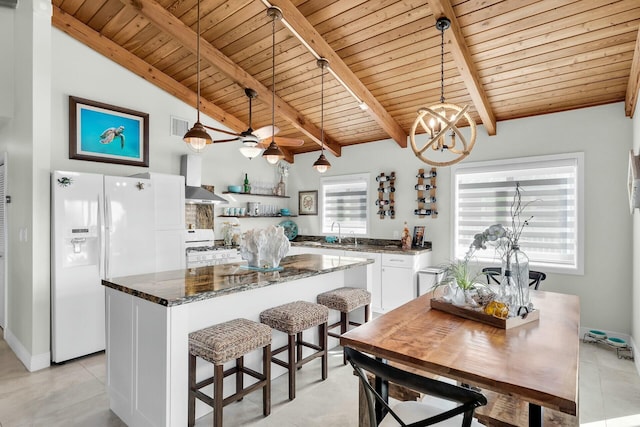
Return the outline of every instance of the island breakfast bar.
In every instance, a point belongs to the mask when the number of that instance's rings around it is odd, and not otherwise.
[[[190,332],[239,317],[257,321],[262,310],[281,304],[298,300],[315,302],[317,294],[339,287],[346,286],[366,288],[372,271],[370,259],[309,254],[285,257],[281,263],[282,270],[264,272],[248,269],[246,262],[114,278],[102,281],[106,291],[106,325],[107,387],[111,408],[128,426],[184,426],[187,420],[188,378],[188,336]],[[261,352],[245,357],[245,364],[253,369],[260,369]],[[286,343],[286,335],[275,332],[273,336],[273,348]],[[272,366],[272,378],[284,374],[287,370],[278,366]],[[212,409],[200,404],[195,415],[199,417]],[[204,364],[197,369],[204,375],[207,368]]]

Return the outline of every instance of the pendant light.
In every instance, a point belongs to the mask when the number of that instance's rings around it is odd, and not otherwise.
[[[275,130],[275,34],[276,20],[282,18],[282,12],[277,7],[269,7],[267,10],[267,15],[272,18],[272,125]],[[269,163],[275,165],[280,160],[284,158],[284,154],[280,149],[275,142],[273,134],[269,145],[262,155],[267,161]]]
[[[189,131],[184,135],[183,139],[194,151],[199,152],[203,151],[206,145],[213,143],[211,136],[206,132],[205,128],[200,121],[200,0],[198,0],[197,5],[197,121]]]
[[[325,173],[331,166],[331,165],[324,155],[324,128],[323,124],[324,112],[324,73],[326,68],[328,68],[328,61],[324,58],[319,58],[317,61],[317,66],[322,69],[321,82],[321,149],[322,151],[319,157],[313,165],[317,172],[321,174]]]
[[[440,103],[428,108],[422,108],[418,110],[418,115],[410,131],[410,141],[415,155],[424,162],[433,166],[447,166],[457,163],[469,155],[475,143],[476,137],[476,123],[468,112],[469,104],[463,107],[445,102],[444,93],[444,31],[450,27],[451,23],[447,17],[441,17],[436,22],[436,27],[441,33],[441,92]],[[421,148],[416,147],[415,132],[419,125],[429,137],[429,141]],[[456,125],[464,117],[469,126],[471,134],[468,141]],[[441,158],[440,162],[430,157]],[[434,151],[425,153],[430,148]],[[450,154],[440,154],[445,152]]]

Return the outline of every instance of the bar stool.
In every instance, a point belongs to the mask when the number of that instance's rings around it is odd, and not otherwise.
[[[295,378],[296,370],[300,368],[305,364],[318,357],[322,357],[322,380],[327,379],[327,332],[328,310],[326,306],[303,301],[296,301],[268,309],[260,313],[260,321],[274,329],[288,334],[288,341],[286,345],[272,351],[272,362],[288,369],[289,389],[289,400],[295,399]],[[318,325],[319,337],[319,345],[303,341],[303,331]],[[317,351],[303,359],[302,354],[303,347],[307,347]],[[287,350],[288,358],[286,362],[273,356]]]
[[[240,400],[249,393],[262,387],[263,395],[263,416],[269,416],[271,408],[271,375],[270,370],[271,348],[271,329],[265,325],[245,319],[239,318],[196,331],[189,334],[189,383],[188,426],[192,427],[195,422],[195,399],[197,398],[213,408],[213,427],[222,427],[223,407],[233,402]],[[259,348],[263,348],[263,365],[262,374],[244,366],[244,355]],[[196,383],[196,357],[206,360],[214,365],[214,373],[212,377]],[[228,397],[223,399],[223,378],[236,373],[236,392]],[[255,383],[244,389],[243,374],[249,375],[257,379]],[[204,393],[200,389],[213,383],[213,398]],[[237,360],[235,366],[225,371],[223,364],[233,359]]]
[[[371,293],[365,289],[350,287],[341,287],[322,293],[317,296],[317,302],[331,309],[340,311],[341,315],[340,321],[328,326],[328,336],[338,338],[347,331],[348,325],[357,326],[361,325],[360,323],[349,321],[348,318],[349,313],[358,308],[364,306],[364,322],[369,322],[370,311]],[[340,335],[330,331],[340,325]],[[346,356],[343,351],[343,365],[347,364]]]

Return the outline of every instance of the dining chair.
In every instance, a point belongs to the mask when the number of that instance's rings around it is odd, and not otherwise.
[[[478,423],[472,418],[476,408],[488,404],[485,396],[473,390],[438,380],[424,377],[401,369],[370,357],[350,347],[345,347],[344,350],[348,361],[353,367],[363,386],[367,401],[370,426],[389,427],[413,425],[422,426],[427,426],[435,424],[439,426],[456,426],[469,427]],[[365,371],[386,383],[393,383],[438,399],[442,399],[454,403],[453,408],[437,406],[428,402],[430,400],[427,396],[422,402],[412,401],[399,402],[391,408],[384,397],[379,394],[368,380]],[[384,415],[381,420],[377,421],[375,407],[376,403],[382,406]]]
[[[501,267],[487,267],[482,269],[482,273],[486,275],[488,285],[492,281],[497,284],[500,284],[500,278],[502,274]],[[530,270],[529,273],[529,286],[535,288],[533,289],[538,290],[541,281],[546,280],[546,274],[538,271]]]

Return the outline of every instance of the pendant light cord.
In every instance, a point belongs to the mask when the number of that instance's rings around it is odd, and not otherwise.
[[[441,31],[441,85],[441,93],[440,102],[442,105],[445,101],[444,94],[444,34],[445,28],[442,28]]]
[[[274,128],[275,130],[275,39],[276,17],[274,13],[272,23],[272,143],[275,143]]]
[[[324,80],[325,70],[326,64],[323,63],[321,67],[322,68],[321,81],[321,151],[323,155],[324,153]]]
[[[198,0],[197,5],[197,122],[200,122],[200,0]]]

